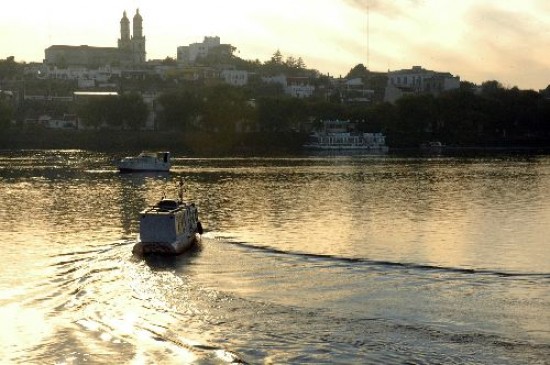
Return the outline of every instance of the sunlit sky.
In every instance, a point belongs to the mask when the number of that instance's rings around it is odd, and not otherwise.
[[[550,84],[550,0],[253,0],[207,0],[195,1],[151,0],[100,0],[88,1],[66,0],[12,1],[0,11],[0,59],[13,55],[18,62],[42,62],[45,48],[54,45],[116,46],[120,33],[120,19],[125,9],[131,21],[137,7],[142,15],[148,59],[176,57],[176,47],[202,41],[205,36],[219,36],[222,42],[237,47],[237,57],[267,61],[278,48],[285,57],[302,57],[307,67],[336,76],[345,75],[355,65],[362,63],[374,71],[398,70],[416,65],[438,71],[448,71],[464,80],[480,83],[487,80],[497,80],[507,87],[517,86],[523,89],[543,89]]]

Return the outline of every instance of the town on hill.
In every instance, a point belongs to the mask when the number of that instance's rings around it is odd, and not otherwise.
[[[42,63],[17,63],[13,56],[0,61],[0,148],[39,147],[102,148],[172,147],[193,152],[276,151],[297,151],[310,133],[325,120],[349,120],[356,131],[383,133],[390,148],[414,148],[432,141],[455,147],[550,147],[550,87],[538,91],[504,87],[497,80],[489,80],[478,86],[446,71],[432,71],[416,65],[408,69],[380,72],[371,71],[360,63],[342,77],[335,77],[307,67],[302,58],[284,55],[277,49],[269,60],[245,60],[236,56],[236,46],[221,43],[219,36],[206,37],[200,42],[177,47],[177,56],[158,60],[147,60],[146,43],[142,16],[137,9],[131,23],[125,11],[120,21],[120,33],[116,47],[53,45],[47,48]]]

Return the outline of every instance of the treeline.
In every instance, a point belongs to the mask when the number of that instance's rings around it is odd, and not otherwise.
[[[392,147],[415,147],[427,141],[439,141],[447,145],[472,146],[541,145],[550,140],[550,90],[541,92],[505,88],[495,81],[490,81],[477,88],[468,83],[463,83],[461,88],[438,96],[428,95],[412,95],[401,98],[395,104],[379,103],[368,105],[351,105],[319,98],[299,99],[279,93],[270,95],[247,88],[240,88],[222,84],[211,86],[185,86],[178,89],[164,92],[157,100],[155,106],[156,121],[155,130],[182,133],[195,132],[226,135],[228,139],[234,135],[246,133],[295,133],[305,135],[322,120],[337,119],[355,121],[358,130],[366,132],[381,132],[386,135],[388,145]],[[140,95],[135,92],[121,95],[92,98],[86,102],[72,107],[84,123],[95,129],[105,125],[118,129],[139,129],[144,126],[148,110]],[[0,125],[5,125],[13,111],[7,103],[0,101]]]
[[[252,93],[248,89],[234,87],[227,85],[218,85],[212,87],[200,88],[192,90],[186,89],[163,93],[158,100],[160,106],[157,118],[159,129],[179,131],[195,131],[200,130],[214,133],[255,132],[277,132],[300,131],[304,127],[309,115],[306,105],[311,102],[286,96],[281,93],[274,96],[263,96]]]
[[[477,145],[511,145],[543,143],[550,138],[550,102],[549,93],[515,88],[507,89],[495,81],[490,81],[477,88],[472,84],[465,82],[460,89],[444,93],[438,96],[428,95],[409,95],[398,100],[395,104],[381,103],[370,105],[352,105],[318,99],[299,99],[281,95],[275,97],[250,95],[243,89],[223,85],[207,89],[202,94],[186,90],[164,93],[159,100],[163,110],[159,114],[159,128],[182,131],[201,129],[214,132],[228,131],[297,132],[306,132],[322,120],[341,119],[355,121],[359,130],[367,132],[384,132],[389,145],[396,147],[414,147],[424,142],[437,140],[448,145],[466,146]]]
[[[76,109],[79,117],[87,127],[97,129],[105,125],[118,129],[125,129],[138,130],[145,125],[148,114],[148,109],[142,97],[137,92],[113,96],[102,96],[90,98],[85,102],[78,105]]]
[[[471,83],[463,83],[460,89],[444,93],[437,97],[426,95],[405,97],[397,101],[395,105],[381,104],[368,108],[370,114],[365,119],[368,124],[378,126],[386,132],[389,143],[398,146],[415,146],[425,141],[437,140],[449,145],[466,146],[513,146],[546,145],[550,139],[550,102],[548,90],[537,92],[530,90],[520,90],[516,87],[509,89],[503,87],[496,81],[489,81],[482,84],[480,88],[475,88]]]

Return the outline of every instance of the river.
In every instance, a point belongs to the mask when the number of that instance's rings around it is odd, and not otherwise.
[[[123,155],[77,150],[0,150],[0,239],[4,262],[0,267],[0,362],[10,364],[183,364],[255,363],[490,364],[549,364],[550,353],[550,156],[501,154],[472,157],[384,155],[378,156],[303,156],[272,158],[194,158],[175,155],[171,174],[119,174],[112,162]],[[175,195],[178,177],[185,177],[185,199],[196,202],[205,232],[201,244],[179,257],[135,257],[131,254],[138,230],[138,212],[164,195]]]

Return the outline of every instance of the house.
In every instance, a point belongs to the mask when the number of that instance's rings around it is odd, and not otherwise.
[[[64,114],[61,119],[57,119],[53,118],[49,115],[43,114],[36,119],[28,118],[23,121],[24,125],[28,127],[41,127],[51,129],[78,129],[78,117],[74,114]]]
[[[388,78],[384,101],[392,103],[403,96],[409,94],[427,94],[438,95],[442,92],[460,88],[460,78],[447,72],[438,72],[425,69],[420,66],[414,66],[410,69],[404,69],[396,71],[388,71]]]
[[[363,81],[360,77],[349,79],[344,81],[344,89],[342,90],[342,94],[343,98],[346,103],[370,103],[374,97],[375,91],[366,87]]]
[[[226,83],[233,86],[242,86],[247,85],[248,81],[248,73],[247,71],[237,70],[231,70],[227,69],[221,71],[220,76],[225,82]]]
[[[311,97],[315,90],[315,86],[310,84],[310,80],[309,77],[288,77],[285,75],[276,75],[278,76],[262,77],[262,81],[268,83],[276,83],[282,85],[285,93],[286,94],[294,97],[301,98]]]
[[[201,43],[193,43],[186,46],[181,46],[177,48],[177,62],[184,64],[195,64],[197,60],[204,58],[211,54],[215,54],[222,57],[228,57],[233,54],[234,48],[229,44],[221,44],[219,36],[209,37],[207,35]]]
[[[53,79],[70,80],[76,80],[79,88],[84,89],[91,88],[109,83],[112,77],[121,77],[122,73],[122,69],[109,66],[102,66],[95,69],[91,69],[83,66],[69,66],[65,68],[58,68],[56,65],[51,67],[47,67],[42,73],[45,77]]]
[[[301,98],[311,97],[316,88],[310,84],[308,77],[287,77],[286,80],[285,93],[294,97]]]

